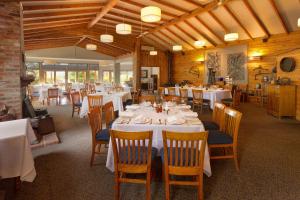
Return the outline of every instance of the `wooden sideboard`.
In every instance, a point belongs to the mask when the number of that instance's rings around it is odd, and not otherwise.
[[[292,117],[296,116],[296,86],[292,85],[269,85],[267,90],[268,94],[268,102],[267,109],[268,113],[277,117],[281,117],[285,116],[288,117]]]

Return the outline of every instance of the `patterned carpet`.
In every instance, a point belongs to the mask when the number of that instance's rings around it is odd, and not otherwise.
[[[262,199],[279,199],[291,200],[300,199],[300,123],[293,120],[280,120],[270,116],[262,108],[249,104],[245,104],[240,107],[243,115],[239,139],[240,173],[236,173],[233,160],[212,161],[212,177],[204,177],[204,189],[205,199],[215,200]],[[16,199],[23,200],[55,200],[66,199],[79,200],[114,199],[114,192],[113,187],[114,183],[113,174],[106,169],[105,164],[106,158],[105,154],[96,157],[96,166],[90,168],[89,163],[91,148],[91,134],[87,123],[87,119],[71,118],[71,108],[67,106],[49,107],[50,113],[54,116],[57,130],[62,143],[34,150],[35,164],[38,175],[33,183],[23,183]],[[121,186],[121,199],[145,199],[145,189],[143,185],[127,184]],[[171,198],[175,200],[197,199],[197,190],[192,187],[173,186],[171,190]],[[164,199],[164,187],[163,182],[152,182],[151,199]],[[208,120],[212,114],[207,112],[199,118]]]

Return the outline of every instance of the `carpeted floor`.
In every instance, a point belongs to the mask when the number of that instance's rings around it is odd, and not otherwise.
[[[243,114],[239,137],[240,173],[235,172],[233,160],[211,161],[213,177],[204,177],[204,189],[205,199],[218,200],[257,199],[261,200],[266,199],[291,200],[300,199],[300,123],[293,120],[280,120],[270,116],[262,108],[249,104],[245,104],[240,107]],[[36,169],[38,175],[33,183],[23,183],[16,199],[29,200],[58,200],[62,199],[79,200],[114,199],[114,175],[105,168],[106,154],[96,157],[96,166],[89,168],[89,162],[91,149],[91,135],[86,119],[81,119],[77,117],[71,118],[71,108],[67,106],[49,107],[50,112],[55,118],[55,124],[62,143],[33,151]],[[145,198],[145,190],[143,185],[126,184],[121,186],[121,199],[128,199],[132,200]],[[180,200],[189,199],[197,199],[197,189],[190,187],[175,187],[171,188],[171,198]],[[160,182],[152,182],[152,199],[164,199],[164,185]],[[201,115],[200,119],[209,119],[211,113]]]

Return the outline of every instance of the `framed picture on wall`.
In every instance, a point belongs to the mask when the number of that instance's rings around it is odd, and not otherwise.
[[[141,70],[141,78],[147,78],[148,76],[148,70]]]

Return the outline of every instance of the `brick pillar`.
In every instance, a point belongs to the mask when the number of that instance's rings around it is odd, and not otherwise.
[[[10,107],[15,109],[19,119],[22,115],[21,85],[20,82],[21,70],[23,69],[22,65],[21,42],[21,36],[20,13],[20,7],[18,2],[1,2],[0,5],[0,103],[3,103]]]

